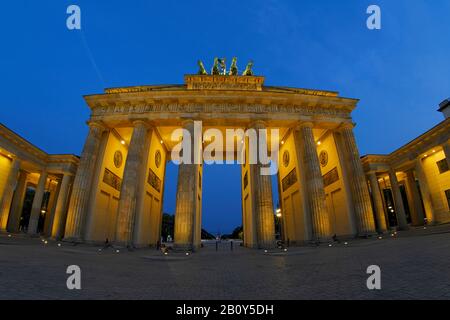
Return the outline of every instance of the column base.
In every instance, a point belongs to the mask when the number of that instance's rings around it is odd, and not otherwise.
[[[369,232],[362,232],[357,234],[357,237],[363,238],[367,238],[371,237],[376,236],[381,233],[382,233],[384,232],[371,231]]]
[[[408,231],[410,228],[408,225],[407,226],[403,226],[401,227],[399,226],[395,229],[398,231]]]
[[[201,246],[196,246],[192,244],[174,244],[173,246],[173,250],[176,252],[190,252],[197,251],[200,247]]]
[[[327,237],[322,236],[322,237],[311,238],[311,239],[307,241],[310,243],[327,243],[333,241],[333,237],[331,236],[325,236]]]
[[[276,241],[275,241],[268,243],[259,244],[255,247],[258,249],[272,249],[277,248]]]
[[[132,250],[138,248],[132,243],[123,242],[117,241],[113,241],[108,243],[108,244],[114,246],[115,248],[128,249]],[[105,241],[103,244],[106,245]]]
[[[61,241],[64,242],[75,244],[80,244],[85,242],[82,239],[74,237],[70,237],[68,238],[62,238]]]

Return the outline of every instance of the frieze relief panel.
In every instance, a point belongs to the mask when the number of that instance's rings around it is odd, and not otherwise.
[[[282,188],[283,192],[290,188],[293,185],[297,182],[296,168],[293,169],[293,170],[282,179]]]
[[[148,178],[147,179],[147,183],[151,186],[159,193],[161,192],[161,188],[162,182],[161,180],[152,169],[149,168]]]
[[[173,112],[176,113],[182,112],[193,113],[287,113],[307,115],[325,115],[346,118],[350,118],[350,111],[331,108],[309,106],[291,105],[293,106],[283,105],[241,104],[175,104],[136,105],[120,106],[103,106],[93,107],[92,116],[100,116],[124,114],[155,113]]]
[[[338,181],[339,180],[339,176],[337,167],[336,167],[324,175],[323,174],[324,187],[326,187]]]
[[[105,168],[103,178],[103,182],[115,189],[115,190],[120,191],[121,191],[122,179],[111,171],[109,169]]]

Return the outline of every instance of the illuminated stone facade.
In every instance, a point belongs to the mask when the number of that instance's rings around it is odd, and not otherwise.
[[[183,128],[192,133],[194,121],[202,121],[203,130],[214,128],[223,131],[228,128],[239,129],[280,129],[281,135],[279,182],[280,204],[283,214],[283,237],[292,244],[313,241],[326,241],[335,236],[365,236],[375,233],[375,225],[369,193],[353,135],[351,114],[358,100],[340,97],[336,92],[264,86],[264,77],[242,76],[211,76],[187,75],[184,85],[152,86],[106,89],[104,94],[85,96],[86,101],[91,109],[90,130],[81,159],[68,212],[65,239],[92,242],[108,241],[135,247],[155,245],[159,242],[166,163],[170,158],[175,142],[171,140],[171,134],[175,128]],[[242,168],[242,198],[244,234],[244,244],[249,247],[266,248],[275,246],[274,212],[271,177],[259,175],[260,164],[243,163]],[[202,206],[202,164],[181,164],[179,168],[175,220],[175,247],[185,250],[195,249],[200,246]],[[119,166],[115,161],[118,152],[123,160]],[[155,158],[161,159],[156,166]]]
[[[376,214],[377,230],[384,231],[390,227],[397,227],[401,229],[407,229],[409,225],[417,226],[450,222],[450,102],[447,100],[440,104],[440,110],[446,119],[427,132],[388,155],[367,155],[361,159],[367,176]]]
[[[47,155],[4,127],[0,127],[0,196],[0,228],[12,232],[19,232],[26,187],[32,184],[36,189],[27,231],[35,235],[39,224],[39,212],[49,212],[41,233],[56,238],[64,237],[66,241],[97,243],[107,242],[130,247],[156,246],[160,241],[166,164],[171,158],[171,151],[178,142],[170,139],[174,129],[183,128],[190,133],[194,131],[194,121],[201,121],[203,131],[213,127],[223,132],[227,129],[279,129],[281,138],[279,154],[278,187],[282,226],[281,237],[292,245],[328,241],[334,237],[369,236],[395,226],[406,229],[410,223],[420,226],[426,216],[429,223],[450,221],[445,193],[450,187],[450,172],[436,173],[437,168],[442,171],[449,159],[448,118],[429,132],[389,155],[360,157],[353,132],[351,113],[359,100],[341,97],[335,92],[281,87],[264,87],[264,77],[208,75],[187,75],[183,85],[145,86],[107,89],[103,93],[84,97],[91,110],[88,135],[80,159],[74,156]],[[260,175],[261,165],[245,161],[241,166],[242,211],[245,247],[268,248],[275,246],[274,208],[271,177]],[[201,245],[202,191],[203,164],[181,164],[179,168],[175,218],[174,247],[183,250],[196,250]],[[194,154],[208,145],[208,141],[192,141]],[[43,208],[43,197],[51,188],[50,199]],[[402,206],[405,190],[409,208]],[[389,213],[394,213],[396,219],[389,219]],[[241,142],[247,146],[249,142],[247,138]],[[245,148],[247,160],[249,150]]]
[[[75,175],[79,161],[78,157],[71,155],[49,155],[4,126],[0,124],[0,231],[15,232],[26,232],[32,235],[40,234],[55,238],[62,238],[64,232],[68,201],[73,179]]]

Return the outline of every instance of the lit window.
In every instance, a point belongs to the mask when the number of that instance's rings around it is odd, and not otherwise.
[[[438,167],[440,174],[442,174],[448,171],[449,171],[449,167],[446,159],[445,157],[444,159],[439,161],[436,163]]]
[[[447,203],[450,211],[450,189],[448,190],[445,191],[445,192],[447,200]]]

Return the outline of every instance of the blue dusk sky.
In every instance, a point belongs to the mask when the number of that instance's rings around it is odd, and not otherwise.
[[[130,0],[126,1],[50,0],[15,0],[2,2],[0,17],[1,46],[0,59],[2,101],[0,111],[1,122],[47,152],[80,154],[87,132],[85,121],[89,118],[89,110],[81,96],[100,92],[106,87],[182,83],[184,74],[197,72],[197,59],[202,59],[209,70],[214,57],[238,57],[240,70],[251,59],[255,61],[254,72],[266,76],[266,84],[338,91],[344,96],[362,100],[352,116],[357,124],[355,131],[361,154],[374,153],[389,153],[439,123],[444,118],[436,111],[440,102],[450,96],[450,25],[448,21],[450,0],[370,0],[317,0],[273,1],[269,0],[195,1],[164,0],[158,1]],[[240,167],[236,166],[216,166],[204,166],[203,226],[211,232],[228,232],[241,223]],[[169,165],[164,204],[165,212],[174,213],[177,167]],[[66,8],[72,4],[80,5],[82,15],[82,29],[71,31],[66,28]],[[382,15],[382,30],[369,30],[366,26],[366,8],[372,4],[380,5]]]

